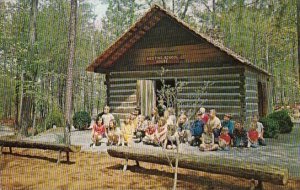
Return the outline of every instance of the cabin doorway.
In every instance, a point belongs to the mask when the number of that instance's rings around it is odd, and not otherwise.
[[[260,117],[263,117],[267,115],[268,104],[267,101],[268,101],[267,98],[267,91],[266,84],[261,82],[258,82],[258,112]]]
[[[170,93],[170,89],[175,88],[175,80],[173,79],[166,79],[168,80],[164,80],[164,85],[161,80],[157,80],[155,83],[156,100],[156,103],[158,110],[160,116],[163,116],[165,108],[169,107],[173,107],[176,111],[177,100],[177,96],[176,91],[174,95],[174,90],[172,90],[171,89],[172,93]],[[169,93],[163,93],[165,94],[164,97],[163,105],[162,106],[161,96],[163,92],[162,89],[169,91]],[[165,89],[164,87],[165,85]]]
[[[151,116],[152,111],[154,107],[161,107],[159,102],[160,98],[160,94],[163,87],[163,84],[161,80],[137,80],[137,104],[141,109],[141,113],[146,116]],[[168,103],[165,99],[163,104],[167,108],[169,103],[169,106],[171,101],[173,104],[173,108],[176,109],[176,93],[175,96],[170,97]],[[172,87],[170,88],[175,87],[175,80],[169,79],[164,81],[165,86]],[[164,113],[160,113],[161,116]]]
[[[152,111],[153,109],[156,105],[155,83],[155,81],[151,80],[137,80],[137,104],[141,109],[141,114],[145,116],[151,116]]]

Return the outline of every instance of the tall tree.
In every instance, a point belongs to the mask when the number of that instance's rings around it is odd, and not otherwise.
[[[72,99],[72,95],[73,95],[72,91],[73,81],[73,68],[75,57],[76,37],[77,14],[77,0],[71,0],[71,10],[70,14],[69,31],[69,40],[68,44],[69,54],[68,65],[67,74],[66,87],[65,116],[67,126],[70,126],[71,122]],[[68,138],[67,137],[66,142],[68,144],[70,143],[70,139]]]
[[[26,64],[29,64],[24,66],[29,68],[26,69],[27,73],[24,74],[24,79],[28,82],[32,81],[35,77],[36,74],[34,70],[33,75],[29,74],[31,69],[33,69],[29,67],[34,65],[34,61],[35,51],[36,50],[35,45],[36,40],[37,36],[36,24],[38,8],[38,0],[31,0],[30,23],[29,21],[29,42],[28,47],[29,45],[28,59],[29,63]],[[27,135],[28,133],[28,128],[31,124],[31,115],[33,99],[33,94],[27,91],[23,88],[24,89],[20,92],[24,94],[23,95],[21,102],[22,107],[21,108],[21,122],[22,128],[21,126],[21,131],[23,135]],[[28,88],[29,89],[30,88],[29,83]]]
[[[190,3],[193,1],[191,0],[187,0],[184,6],[184,10],[183,11],[180,15],[180,18],[183,19],[186,17],[186,14],[190,5]]]
[[[297,1],[297,30],[298,46],[298,82],[300,86],[300,1],[298,0]]]

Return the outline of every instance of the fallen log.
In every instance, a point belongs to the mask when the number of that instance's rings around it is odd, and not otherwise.
[[[17,140],[0,139],[0,146],[7,147],[12,147],[27,148],[42,149],[47,150],[45,149],[51,150],[62,151],[67,152],[65,151],[72,152],[78,152],[82,149],[81,148],[80,146],[68,145],[51,143],[41,142],[28,141],[20,140],[19,141]]]
[[[0,153],[2,154],[3,147],[9,147],[10,153],[12,153],[12,147],[25,148],[37,149],[50,150],[58,151],[58,158],[57,163],[60,163],[61,152],[66,152],[67,158],[68,163],[69,161],[69,152],[78,152],[82,149],[81,148],[80,146],[71,145],[59,144],[55,143],[39,142],[29,141],[13,139],[14,138],[0,138],[0,148],[1,146]]]
[[[263,182],[270,182],[274,184],[283,185],[287,184],[288,178],[288,170],[286,169],[271,165],[253,163],[246,161],[242,161],[230,159],[225,158],[211,155],[207,156],[201,156],[186,154],[179,153],[179,158],[178,167],[211,173],[221,174],[228,175],[241,178],[258,180],[259,183]],[[176,153],[172,151],[165,152],[160,149],[154,150],[152,149],[132,147],[110,147],[108,150],[108,154],[113,157],[122,158],[126,159],[146,162],[159,164],[166,165],[170,165],[169,159],[174,166]]]

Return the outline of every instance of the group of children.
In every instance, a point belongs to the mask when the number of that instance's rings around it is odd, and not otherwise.
[[[116,126],[116,122],[113,116],[109,111],[109,107],[107,105],[104,109],[104,114],[96,119],[96,123],[93,126],[92,134],[93,146],[95,146],[102,138],[107,137],[108,141],[107,145],[123,145],[132,146],[132,142],[142,142],[145,144],[149,144],[162,147],[165,149],[174,149],[181,143],[189,144],[192,146],[198,146],[201,151],[230,150],[230,147],[251,147],[255,148],[260,145],[265,146],[264,136],[263,138],[264,129],[262,124],[258,120],[258,116],[254,115],[248,131],[244,128],[243,123],[239,121],[233,122],[230,114],[226,114],[223,119],[223,123],[216,115],[216,111],[214,109],[210,110],[209,114],[205,113],[205,108],[201,107],[193,122],[189,120],[185,113],[181,113],[177,120],[174,108],[165,108],[163,114],[159,114],[158,109],[154,107],[151,117],[141,115],[139,107],[130,114],[127,115],[120,128]]]

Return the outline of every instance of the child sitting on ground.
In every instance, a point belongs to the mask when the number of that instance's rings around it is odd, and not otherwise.
[[[167,144],[167,132],[168,132],[166,120],[164,117],[160,117],[159,121],[158,122],[158,128],[155,134],[155,140],[154,138],[155,144],[157,144],[161,146],[165,149]]]
[[[208,123],[207,121],[206,125],[213,130],[214,135],[214,139],[215,143],[218,143],[218,139],[220,134],[221,126],[222,128],[220,119],[216,116],[216,111],[215,109],[211,109],[210,111]]]
[[[132,144],[133,140],[133,136],[135,129],[130,120],[130,115],[127,115],[125,119],[124,124],[122,124],[121,129],[123,136],[123,140],[122,145],[123,147],[124,143],[127,143],[127,145],[129,148]]]
[[[138,123],[138,111],[133,111],[130,115],[131,124],[134,128],[136,130]]]
[[[231,114],[225,114],[223,119],[224,119],[222,123],[222,127],[226,127],[228,128],[228,132],[231,138],[232,138],[234,127],[234,122],[230,119],[232,118]]]
[[[257,148],[258,146],[259,132],[258,134],[256,125],[252,124],[249,130],[248,131],[248,147]]]
[[[236,123],[235,121],[235,127],[233,133],[233,146],[236,147],[247,147],[248,145],[248,138],[247,133],[243,126],[241,122],[237,121]]]
[[[219,144],[215,144],[214,140],[214,136],[212,128],[211,128],[206,125],[205,125],[204,129],[204,133],[202,133],[202,141],[201,139],[202,143],[200,145],[200,151],[212,151],[217,150],[219,146],[217,145]]]
[[[157,130],[157,126],[152,122],[150,122],[149,126],[146,128],[145,133],[145,137],[143,139],[143,143],[146,144],[152,144],[154,142],[156,130]]]
[[[158,108],[156,107],[154,107],[152,111],[152,116],[151,121],[153,124],[157,124],[159,117]]]
[[[167,139],[165,143],[168,145],[164,147],[168,148],[166,149],[175,149],[177,144],[179,144],[179,140],[178,135],[176,131],[176,116],[174,114],[174,110],[173,108],[169,108],[165,111],[164,116],[166,120],[167,118]]]
[[[267,146],[266,145],[264,138],[264,127],[262,123],[260,122],[259,121],[259,117],[257,115],[253,115],[252,120],[252,124],[250,125],[255,125],[259,136],[258,137],[258,141],[259,145],[263,146]]]
[[[229,129],[227,127],[223,127],[221,131],[221,133],[219,137],[219,146],[221,150],[229,151],[231,142],[231,138],[229,134]]]
[[[192,137],[189,124],[187,120],[187,116],[184,114],[182,114],[179,118],[177,126],[178,126],[177,129],[177,134],[179,138],[179,140],[180,142],[185,143],[189,141],[190,139],[191,141],[191,135]]]
[[[199,146],[201,144],[200,139],[202,135],[204,126],[205,125],[203,121],[202,122],[202,117],[203,113],[202,112],[198,112],[196,115],[196,119],[195,120],[192,124],[190,129],[192,137],[191,138],[190,145],[195,146]]]
[[[92,139],[93,143],[90,145],[94,148],[98,143],[105,135],[106,131],[104,126],[102,118],[98,117],[97,118],[95,124],[93,125],[92,132]]]
[[[107,145],[113,145],[115,144],[119,146],[121,143],[121,132],[120,128],[116,126],[116,122],[114,119],[109,122],[109,129],[107,137],[108,135],[108,141]]]
[[[139,140],[140,143],[145,136],[145,131],[148,126],[149,116],[146,121],[144,116],[140,115],[139,117],[138,115],[138,122],[136,132],[136,138],[140,139]]]

